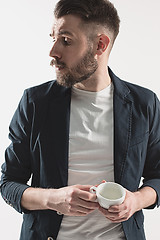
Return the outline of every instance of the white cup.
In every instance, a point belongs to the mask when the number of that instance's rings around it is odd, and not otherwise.
[[[125,189],[119,184],[112,182],[104,182],[106,183],[102,183],[96,187],[94,186],[90,188],[90,192],[92,193],[96,193],[97,197],[97,200],[101,207],[108,209],[110,206],[115,205],[119,205],[124,201],[126,193]]]

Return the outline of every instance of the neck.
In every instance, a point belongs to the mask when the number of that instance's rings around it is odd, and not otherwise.
[[[99,72],[101,71],[96,71],[94,75],[91,77],[79,83],[77,83],[73,86],[75,87],[82,90],[94,92],[97,92],[102,90],[111,84],[111,79],[108,72],[108,68],[106,69],[104,70],[106,71]]]

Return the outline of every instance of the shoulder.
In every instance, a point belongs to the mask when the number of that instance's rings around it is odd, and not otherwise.
[[[39,85],[35,86],[25,89],[24,93],[28,96],[28,100],[30,101],[34,101],[34,100],[46,97],[52,92],[55,87],[56,83],[56,81],[52,80],[53,81],[49,81]]]
[[[133,102],[137,102],[146,104],[150,102],[153,102],[155,98],[156,94],[151,90],[149,89],[135,84],[121,80],[127,87],[129,90],[129,96],[128,96]]]
[[[158,110],[160,107],[159,101],[155,93],[151,90],[133,83],[121,79],[114,74],[110,68],[109,67],[109,71],[114,87],[114,95],[117,99],[118,96],[118,101],[121,99],[123,103],[128,102],[132,103],[133,109],[140,112],[147,112],[145,113],[152,112],[154,115],[155,110]]]
[[[132,103],[146,104],[150,102],[156,101],[155,100],[155,93],[151,90],[141,86],[135,84],[121,79],[114,74],[111,70],[110,68],[109,71],[109,72],[114,85],[115,94],[124,99],[129,99],[127,100],[134,102]]]
[[[27,97],[27,101],[29,102],[33,102],[49,100],[51,98],[56,98],[62,96],[67,90],[67,88],[63,87],[58,84],[56,80],[52,80],[36,86],[29,88],[24,91],[24,95],[28,96]]]
[[[145,117],[150,118],[150,119],[155,117],[156,115],[159,119],[160,113],[160,104],[159,100],[157,96],[153,91],[149,89],[132,83],[121,80],[120,80],[128,89],[128,95],[124,99],[132,103],[132,107],[133,113],[144,115]]]

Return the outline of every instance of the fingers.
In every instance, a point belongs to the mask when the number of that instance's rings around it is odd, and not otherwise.
[[[93,209],[91,210],[98,208],[98,204],[99,203],[95,202],[96,197],[95,194],[94,194],[80,190],[81,189],[73,189],[72,192],[70,192],[68,199],[69,200],[67,200],[70,205],[74,205],[83,207],[89,209]]]
[[[76,212],[80,214],[86,215],[94,211],[96,209],[83,207],[81,206],[73,205],[71,210],[69,211],[72,213]]]
[[[106,215],[104,216],[112,222],[117,223],[127,220],[126,219],[126,217],[124,213],[120,212],[113,212],[109,211],[109,208],[108,210],[101,207],[99,207],[99,209],[103,215]]]
[[[106,181],[107,180],[102,180],[101,183],[105,183]],[[94,186],[97,187],[101,184],[97,184],[97,185]]]
[[[108,212],[113,213],[119,213],[127,211],[127,206],[126,205],[122,203],[121,205],[117,205],[111,206],[108,210]]]
[[[98,208],[98,204],[96,201],[95,203],[96,195],[89,192],[91,185],[84,185],[86,186],[80,185],[75,185],[73,186],[69,186],[59,190],[61,194],[62,200],[61,200],[57,209],[58,211],[59,212],[66,215],[75,216],[83,216],[88,214]]]
[[[87,201],[80,198],[78,198],[77,201],[78,205],[80,206],[88,209],[91,210],[97,209],[99,206],[100,205],[96,202]]]
[[[83,190],[80,190],[78,194],[78,196],[79,198],[84,200],[87,201],[91,202],[95,202],[95,201],[97,197],[95,196],[97,195]]]
[[[127,206],[123,204],[122,204],[118,206],[113,206],[108,209],[105,209],[101,207],[99,207],[100,212],[104,215],[105,215],[106,218],[115,223],[118,223],[128,220],[131,216],[132,215],[131,212]]]
[[[99,203],[95,202],[96,198],[96,195],[89,192],[86,190],[90,189],[90,186],[82,186],[75,188],[70,196],[71,196],[70,200],[70,204],[75,204],[73,203],[77,204],[77,205],[88,209],[91,210],[98,208],[98,204]]]
[[[88,191],[89,192],[91,187],[94,185],[75,185],[75,187],[81,189],[79,190]]]
[[[101,184],[102,183],[105,183],[106,181],[107,180],[102,180]]]

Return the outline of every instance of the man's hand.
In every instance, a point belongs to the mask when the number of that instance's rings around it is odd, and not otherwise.
[[[86,215],[93,211],[97,208],[109,219],[113,222],[120,222],[125,221],[131,217],[135,212],[147,207],[156,203],[157,199],[157,195],[156,191],[152,188],[147,186],[140,189],[136,192],[132,193],[132,192],[126,190],[126,197],[124,201],[121,205],[117,206],[111,206],[108,210],[101,208],[97,202],[95,202],[96,198],[96,194],[93,194],[89,192],[91,185],[73,185],[75,186],[70,186],[58,189],[47,189],[28,187],[23,193],[21,200],[21,205],[24,209],[31,210],[43,210],[50,209],[61,213],[66,215],[73,216],[81,216]]]
[[[127,190],[126,191],[126,195],[125,199],[123,203],[119,205],[112,206],[107,210],[99,206],[99,209],[105,216],[107,218],[113,222],[115,223],[119,223],[127,220],[137,211],[138,211],[155,203],[156,201],[156,197],[157,197],[156,193],[154,189],[150,187],[145,187],[136,192],[131,192]]]
[[[58,189],[50,189],[49,197],[48,198],[47,207],[52,210],[55,210],[65,215],[72,216],[84,216],[90,213],[96,209],[97,209],[99,205],[95,202],[96,198],[96,195],[89,192],[91,185],[73,185],[75,186],[70,186]]]
[[[135,194],[126,190],[126,195],[125,199],[123,203],[119,205],[111,206],[108,210],[101,207],[99,207],[99,209],[105,216],[107,218],[113,222],[116,223],[122,222],[127,220],[136,212],[138,208],[137,207],[137,203],[136,199]]]

